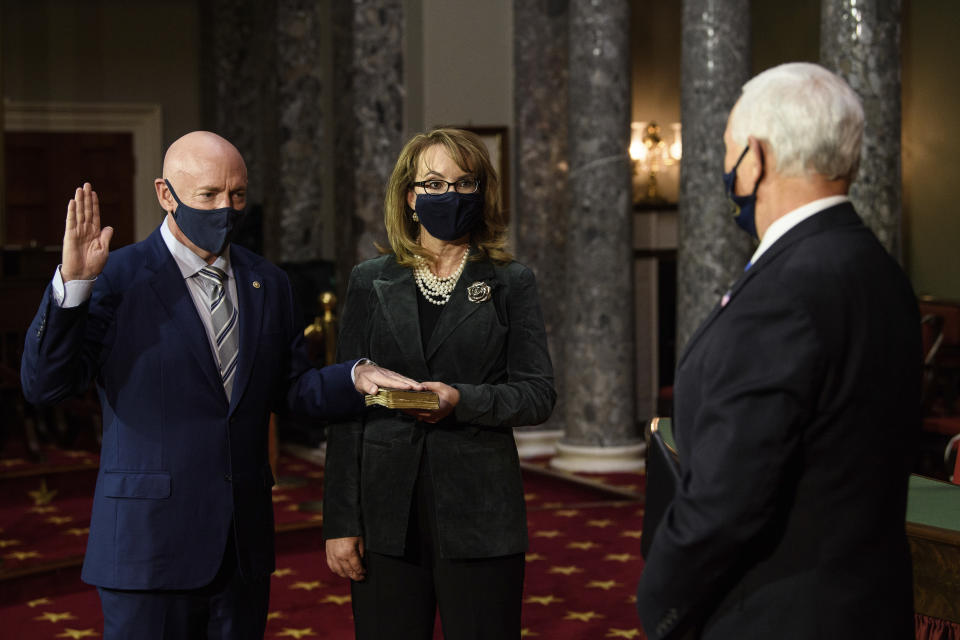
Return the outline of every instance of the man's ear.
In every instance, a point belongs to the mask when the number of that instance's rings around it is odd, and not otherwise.
[[[176,209],[176,205],[175,201],[172,197],[165,181],[163,178],[157,178],[154,183],[155,189],[159,204],[164,211],[171,212]]]
[[[766,155],[767,149],[764,143],[753,136],[748,136],[747,144],[750,150],[747,159],[747,166],[740,169],[745,185],[755,185],[764,175],[768,159]]]

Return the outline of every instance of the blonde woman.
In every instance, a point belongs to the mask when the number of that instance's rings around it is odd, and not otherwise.
[[[431,639],[438,606],[446,640],[518,638],[527,535],[522,483],[512,427],[545,422],[555,403],[552,368],[533,274],[505,251],[507,216],[500,206],[499,181],[483,143],[472,133],[454,129],[439,129],[413,137],[404,147],[391,176],[385,201],[385,222],[391,250],[354,268],[350,278],[339,344],[340,357],[366,357],[417,380],[440,396],[439,410],[398,412],[374,407],[361,419],[329,428],[324,511],[324,533],[330,570],[351,580],[356,638]]]

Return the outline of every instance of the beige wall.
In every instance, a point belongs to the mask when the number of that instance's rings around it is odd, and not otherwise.
[[[957,81],[957,67],[960,62],[960,4],[953,0],[905,0],[903,39],[903,117],[902,138],[904,234],[905,263],[917,292],[960,301],[960,214],[958,210],[957,185],[960,178],[960,86]]]
[[[421,75],[423,80],[422,127],[429,128],[440,125],[513,126],[513,88],[512,81],[513,53],[512,2],[508,0],[422,0],[420,10],[422,45],[422,58],[407,60],[411,67],[421,61]]]
[[[197,0],[29,0],[2,0],[4,17],[2,34],[3,94],[8,99],[23,101],[152,103],[162,106],[164,147],[182,134],[198,127],[200,122],[198,15]]]

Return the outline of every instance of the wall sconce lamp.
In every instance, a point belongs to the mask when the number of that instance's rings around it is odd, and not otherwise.
[[[635,202],[662,203],[666,201],[658,191],[657,175],[678,164],[682,158],[681,123],[670,123],[671,137],[669,142],[661,136],[661,127],[654,121],[649,122],[635,122],[631,124],[631,140],[629,151],[633,163],[634,183],[634,198]],[[644,177],[646,183],[644,188]]]

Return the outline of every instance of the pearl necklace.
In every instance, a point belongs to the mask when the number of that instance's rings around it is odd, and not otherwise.
[[[459,278],[463,271],[469,254],[469,248],[464,252],[458,267],[455,272],[444,278],[440,278],[435,275],[421,256],[417,255],[416,260],[417,264],[414,268],[414,274],[417,285],[421,292],[428,301],[436,305],[441,306],[448,302]]]

